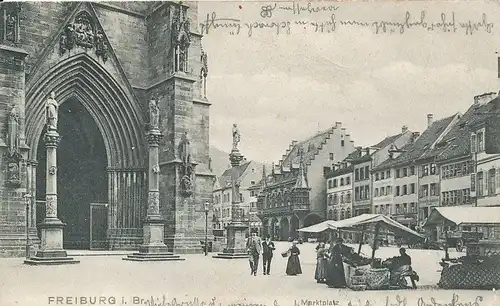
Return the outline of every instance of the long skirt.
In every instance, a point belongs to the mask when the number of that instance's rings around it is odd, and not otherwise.
[[[286,269],[286,274],[289,275],[295,275],[302,274],[302,272],[300,262],[298,255],[290,255],[290,258],[289,256],[288,261]]]
[[[327,260],[324,258],[318,258],[315,272],[315,279],[319,282],[324,282],[325,279],[326,281],[327,275]]]
[[[327,278],[326,283],[329,287],[338,288],[344,288],[347,286],[345,278],[345,274],[344,267],[342,262],[338,262],[330,261],[327,265]]]

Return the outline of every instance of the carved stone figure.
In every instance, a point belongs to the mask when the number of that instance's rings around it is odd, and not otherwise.
[[[7,134],[8,142],[8,152],[10,157],[15,156],[13,155],[19,154],[20,138],[20,124],[19,120],[20,120],[18,108],[15,105],[11,110],[9,114],[8,121],[8,136]]]
[[[105,63],[107,60],[107,51],[108,51],[106,43],[105,44],[104,34],[102,31],[98,31],[95,37],[96,53],[97,56],[102,58]]]
[[[233,142],[233,150],[237,150],[237,146],[240,141],[241,136],[238,129],[237,124],[233,124],[232,132]]]
[[[15,182],[20,180],[20,175],[19,166],[17,162],[10,162],[8,165],[8,181],[12,182],[10,183],[15,183]]]
[[[191,150],[190,146],[190,142],[188,132],[185,132],[182,136],[179,146],[179,157],[182,161],[184,165],[185,166],[186,166],[191,163],[191,154],[190,150]]]
[[[154,98],[150,100],[149,105],[150,125],[150,129],[158,129],[159,127],[159,111],[158,100]]]
[[[50,166],[48,170],[49,174],[54,175],[55,175],[57,171],[57,167],[53,166]]]
[[[57,217],[57,196],[55,195],[47,195],[46,198],[46,216],[49,217]]]
[[[50,130],[56,131],[57,129],[58,117],[58,109],[59,107],[57,102],[55,99],[55,94],[56,93],[52,92],[47,100],[46,105],[46,115],[47,131],[52,131]]]
[[[154,214],[158,214],[159,212],[159,193],[157,192],[149,192],[148,195],[148,212]]]
[[[184,175],[181,182],[182,184],[182,189],[184,194],[186,195],[190,195],[192,192],[192,184],[191,179],[188,175]]]
[[[159,173],[160,173],[160,169],[158,165],[154,165],[152,168],[152,172],[156,174]]]

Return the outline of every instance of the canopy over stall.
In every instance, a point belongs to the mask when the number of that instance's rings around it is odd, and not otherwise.
[[[428,227],[436,226],[446,224],[457,226],[463,225],[474,226],[496,226],[500,225],[500,207],[473,207],[456,206],[452,207],[437,207],[433,209],[423,226]]]
[[[319,233],[329,229],[328,224],[336,223],[334,222],[336,221],[328,220],[317,224],[299,229],[298,231],[301,232],[315,233]]]
[[[381,227],[387,228],[396,234],[403,236],[415,236],[424,240],[424,236],[411,229],[384,215],[380,214],[363,214],[358,216],[334,222],[335,223],[328,224],[328,227],[333,230],[346,229],[356,229],[364,231],[368,226],[375,225],[375,230],[374,239],[372,249],[372,262],[373,264],[376,249],[376,245],[377,237],[379,233]],[[362,239],[361,239],[359,248],[358,253],[360,252],[362,243]]]

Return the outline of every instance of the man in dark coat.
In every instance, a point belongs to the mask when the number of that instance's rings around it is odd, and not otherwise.
[[[261,241],[259,237],[258,238],[255,232],[253,232],[251,237],[248,239],[247,246],[248,254],[249,254],[251,273],[255,276],[256,276],[258,267],[259,259],[261,251]]]
[[[267,235],[266,240],[262,243],[263,253],[263,274],[266,275],[270,275],[270,268],[273,255],[273,251],[275,250],[275,246],[271,239],[270,235]]]

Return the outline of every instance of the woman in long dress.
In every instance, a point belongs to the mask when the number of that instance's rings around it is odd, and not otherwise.
[[[317,283],[324,283],[326,282],[327,274],[327,251],[325,247],[325,243],[321,242],[317,249],[317,262],[315,274],[315,278],[317,281]]]
[[[343,265],[344,258],[343,251],[344,251],[343,240],[340,238],[338,238],[335,245],[330,246],[330,257],[327,264],[327,275],[326,284],[331,288],[344,288],[347,286],[345,278],[344,266]]]
[[[300,251],[296,245],[297,243],[295,240],[292,245],[288,251],[290,255],[288,259],[288,261],[286,269],[286,274],[289,275],[297,275],[302,274],[302,272],[299,257]]]

